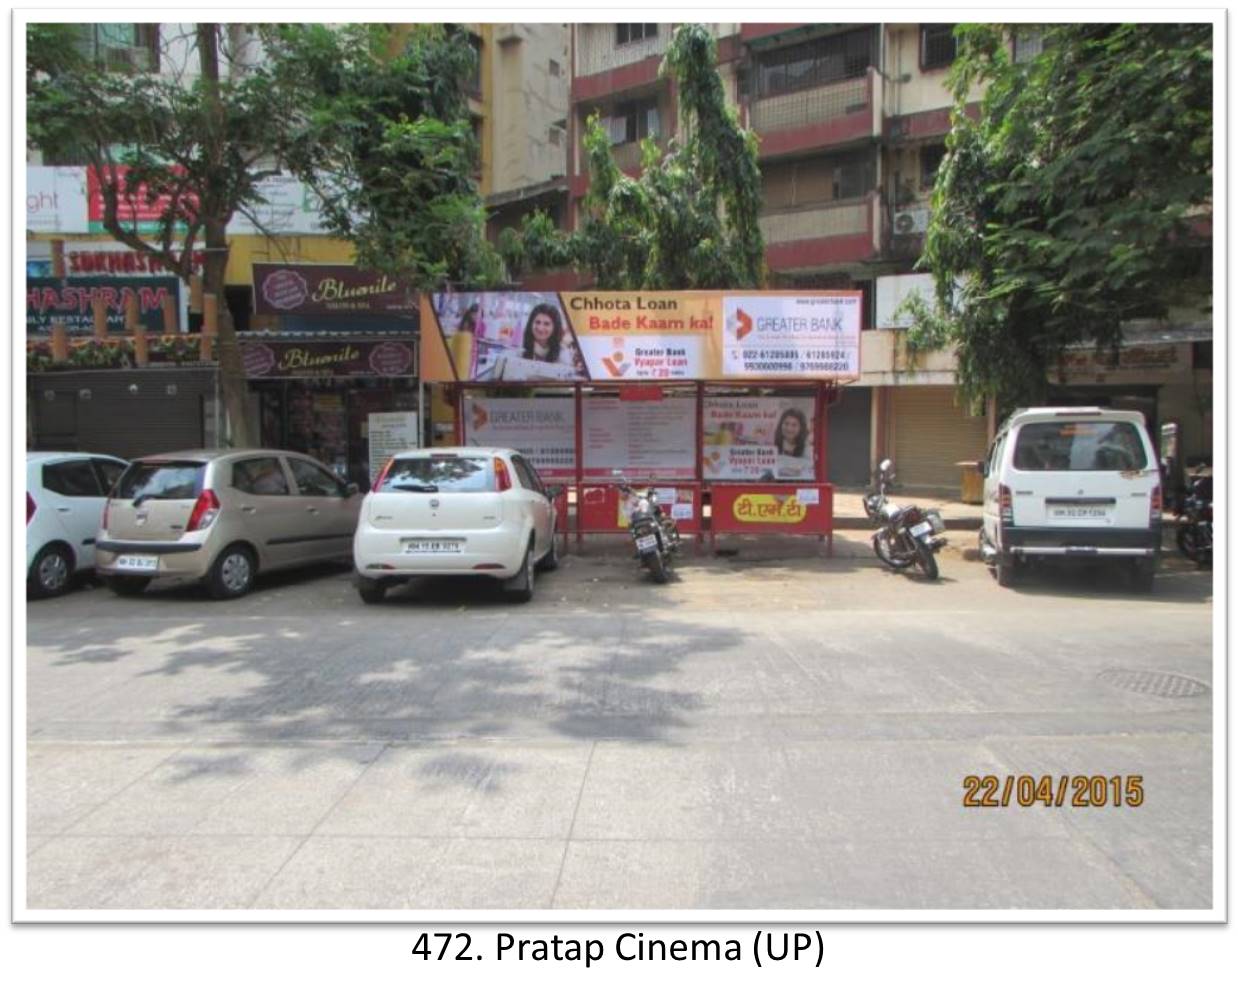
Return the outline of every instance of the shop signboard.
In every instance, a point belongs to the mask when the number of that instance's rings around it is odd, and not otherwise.
[[[367,417],[367,436],[370,474],[375,477],[394,454],[419,447],[418,417],[416,412],[370,412]]]
[[[88,222],[87,171],[85,167],[26,166],[26,231],[53,234],[73,234],[84,233],[90,230]]]
[[[1190,344],[1172,343],[1152,343],[1124,347],[1118,351],[1116,359],[1108,352],[1097,353],[1093,348],[1067,350],[1063,354],[1057,367],[1049,371],[1061,381],[1101,383],[1126,376],[1136,379],[1152,378],[1172,373],[1182,373],[1190,370]]]
[[[126,305],[131,296],[137,298],[139,310],[138,322],[149,332],[163,332],[163,302],[170,297],[175,303],[183,325],[185,317],[182,311],[181,282],[173,276],[124,277],[118,276],[93,276],[58,279],[50,277],[26,277],[26,332],[28,336],[49,336],[53,322],[63,322],[69,335],[91,335],[93,331],[93,300],[97,295],[106,303],[107,333],[124,332]]]
[[[242,362],[247,378],[254,379],[310,377],[406,377],[415,374],[415,354],[411,345],[397,340],[378,342],[310,342],[306,343],[268,342],[246,343],[241,347]]]
[[[739,397],[706,397],[703,404],[703,440],[702,463],[703,477],[708,480],[785,481],[809,481],[814,479],[815,430],[812,397],[743,396]]]
[[[163,262],[152,254],[137,251],[121,243],[113,241],[90,241],[78,242],[70,241],[65,244],[65,257],[66,271],[69,276],[120,275],[166,274],[171,272]],[[193,272],[201,272],[206,254],[201,249],[191,253]],[[179,255],[183,247],[173,246],[173,252]]]
[[[256,313],[271,315],[343,315],[357,312],[394,314],[406,316],[418,312],[418,298],[409,286],[378,273],[344,264],[295,264],[255,263],[252,270]]]
[[[589,478],[619,475],[632,479],[684,480],[695,478],[696,426],[696,400],[694,396],[629,401],[618,397],[589,397],[582,399],[583,475]]]
[[[108,169],[109,174],[114,168],[116,180],[120,187],[118,202],[118,216],[121,226],[139,234],[149,235],[162,232],[164,228],[163,215],[173,207],[173,197],[169,194],[151,195],[145,184],[140,184],[132,191],[127,190],[126,179],[129,167],[119,165]],[[102,233],[106,231],[104,222],[105,212],[103,186],[98,173],[90,167],[87,172],[88,230],[93,233]],[[187,195],[182,199],[179,210],[182,215],[192,211],[197,203],[192,195]],[[182,233],[187,227],[183,224],[176,224],[175,230]]]
[[[661,382],[734,379],[848,380],[859,377],[861,291],[728,293],[724,291],[612,292],[590,291],[560,293],[495,291],[435,294],[424,309],[423,368],[427,381],[498,382],[558,381],[595,382]]]
[[[248,206],[249,215],[235,214],[228,226],[228,234],[320,234],[326,232],[319,199],[307,185],[291,175],[281,173],[257,180],[255,188],[262,202]]]
[[[541,476],[550,479],[568,479],[574,477],[575,463],[575,403],[572,397],[555,398],[493,399],[468,396],[464,402],[464,421],[465,441],[467,445],[503,447],[517,450],[527,457]]]

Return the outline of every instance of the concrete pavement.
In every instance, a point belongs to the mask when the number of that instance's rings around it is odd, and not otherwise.
[[[486,585],[458,582],[395,591],[381,607],[362,606],[345,573],[322,570],[267,581],[246,601],[215,604],[191,588],[156,588],[137,601],[90,589],[28,608],[28,905],[35,909],[333,909],[1197,908],[1211,903],[1211,576],[1168,559],[1153,596],[1133,596],[1105,572],[1036,578],[1024,589],[1004,591],[958,545],[943,556],[940,583],[890,574],[869,556],[863,532],[841,536],[831,561],[809,540],[759,546],[736,541],[729,557],[687,556],[674,583],[655,587],[608,541],[596,541],[540,582],[532,605],[508,606]],[[1146,796],[1141,808],[963,808],[965,775],[1142,774]],[[1147,670],[1181,677],[1154,687],[1128,675]]]

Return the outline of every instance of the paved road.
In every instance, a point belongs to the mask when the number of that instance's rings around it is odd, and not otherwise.
[[[1133,595],[1105,572],[1036,579],[1017,592],[999,589],[981,565],[953,550],[936,585],[883,571],[854,533],[828,562],[798,543],[686,560],[675,584],[657,588],[616,555],[572,556],[541,582],[533,605],[510,606],[474,582],[395,591],[381,607],[362,606],[344,573],[326,569],[267,582],[245,602],[213,603],[191,588],[156,589],[135,601],[90,588],[28,608],[28,905],[33,908],[650,908],[1193,908],[1211,905],[1211,576],[1168,560],[1154,596]],[[965,775],[1142,775],[1146,802],[1139,808],[963,808]],[[1127,672],[1170,672],[1155,682]]]

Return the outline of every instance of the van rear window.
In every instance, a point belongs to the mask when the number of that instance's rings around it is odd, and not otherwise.
[[[492,491],[491,460],[481,457],[469,457],[453,455],[431,455],[426,457],[396,459],[382,483],[380,492],[422,492],[475,493]]]
[[[1014,452],[1013,465],[1015,469],[1027,471],[1124,471],[1146,469],[1148,462],[1147,452],[1137,428],[1128,422],[1084,421],[1028,423],[1020,428]]]
[[[148,463],[139,461],[131,464],[116,485],[114,497],[128,499],[162,499],[169,500],[197,498],[201,491],[206,464],[199,462],[175,461]]]

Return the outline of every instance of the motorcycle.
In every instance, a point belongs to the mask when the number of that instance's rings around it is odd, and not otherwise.
[[[629,528],[635,544],[636,551],[635,555],[658,583],[666,583],[669,579],[672,561],[680,547],[680,535],[676,524],[670,516],[664,514],[658,502],[655,488],[651,487],[644,491],[636,491],[624,480],[618,486],[621,493],[634,502],[629,519]]]
[[[873,549],[878,558],[896,571],[903,571],[917,564],[927,579],[934,580],[940,575],[934,552],[947,544],[944,521],[937,509],[923,509],[914,505],[902,506],[891,504],[885,491],[894,479],[894,469],[892,461],[885,459],[879,464],[876,489],[867,493],[863,499],[864,508],[871,522],[880,527],[872,535]]]
[[[1195,477],[1191,483],[1183,499],[1176,531],[1176,541],[1180,551],[1201,568],[1210,566],[1212,557],[1212,477]]]

